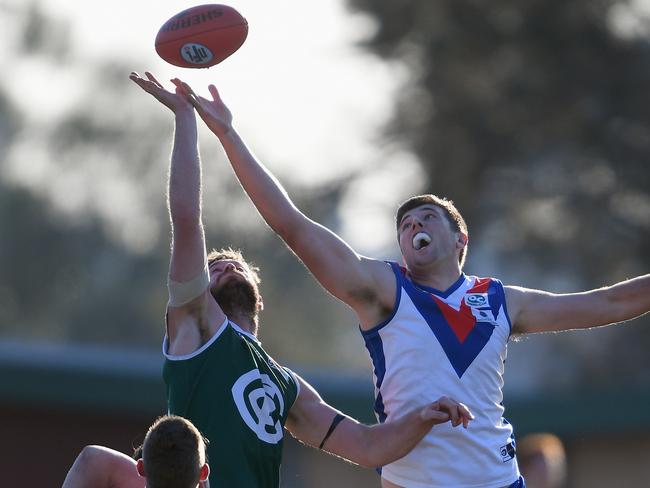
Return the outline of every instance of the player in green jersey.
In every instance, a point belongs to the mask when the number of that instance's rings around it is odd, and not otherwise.
[[[301,442],[322,449],[360,465],[373,468],[387,464],[407,454],[434,425],[446,421],[466,427],[473,416],[464,405],[446,397],[412,410],[393,422],[368,426],[344,415],[323,401],[314,388],[292,371],[279,365],[266,353],[257,339],[258,315],[264,305],[258,290],[259,279],[256,268],[248,264],[237,251],[228,250],[207,254],[201,215],[201,168],[197,144],[196,114],[177,80],[175,92],[168,91],[148,72],[146,80],[132,72],[131,79],[175,113],[175,130],[169,177],[168,200],[172,229],[171,261],[168,280],[169,298],[163,354],[166,358],[163,371],[170,413],[187,417],[209,439],[208,458],[211,467],[210,482],[213,487],[278,488],[284,428]],[[103,449],[86,456],[87,469],[72,469],[63,488],[119,486],[123,488],[142,488],[144,483],[133,469],[132,461]],[[92,474],[75,477],[73,472]],[[124,463],[118,470],[116,459]]]

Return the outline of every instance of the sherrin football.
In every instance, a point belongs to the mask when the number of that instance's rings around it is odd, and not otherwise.
[[[239,49],[246,39],[248,32],[248,24],[246,20],[240,13],[230,6],[218,4],[209,4],[192,7],[175,15],[162,25],[155,39],[155,50],[161,58],[174,65],[187,68],[206,68],[218,64]]]

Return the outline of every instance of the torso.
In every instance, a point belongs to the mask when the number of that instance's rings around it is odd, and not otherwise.
[[[189,418],[209,440],[208,457],[211,468],[211,487],[255,486],[262,488],[275,488],[279,486],[279,470],[281,462],[283,439],[283,428],[290,408],[298,394],[297,382],[292,373],[279,365],[269,357],[255,338],[233,324],[229,323],[220,327],[214,337],[194,353],[182,356],[173,356],[166,353],[166,341],[162,349],[166,357],[163,373],[167,389],[168,406],[170,413]]]
[[[504,364],[510,328],[502,285],[498,280],[463,276],[444,293],[418,286],[405,276],[405,270],[392,263],[397,283],[394,312],[384,323],[362,333],[373,361],[376,392],[375,411],[380,422],[400,416],[408,409],[431,402],[444,395],[466,404],[477,417],[467,429],[452,428],[449,423],[435,426],[413,451],[400,460],[383,468],[382,476],[388,486],[495,488],[512,484],[519,475],[514,453],[512,426],[503,418],[502,393]]]

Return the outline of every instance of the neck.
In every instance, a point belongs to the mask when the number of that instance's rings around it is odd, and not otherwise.
[[[257,337],[257,331],[258,327],[256,322],[250,317],[244,314],[231,314],[228,318],[242,329],[247,332]]]
[[[425,267],[414,267],[408,269],[408,274],[412,280],[419,284],[442,291],[446,290],[458,280],[462,272],[457,262],[453,264]]]

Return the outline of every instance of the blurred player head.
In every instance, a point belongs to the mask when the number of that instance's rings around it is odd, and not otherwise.
[[[527,435],[517,441],[517,457],[519,466],[528,488],[560,488],[565,486],[566,472],[566,459],[565,452],[562,442],[556,435],[548,433],[537,433]]]
[[[209,469],[206,459],[205,451],[207,442],[192,423],[181,417],[171,415],[161,417],[150,427],[145,437],[142,448],[142,458],[138,459],[137,464],[138,473],[146,478],[146,488],[196,488],[200,482],[205,481],[209,474]]]

